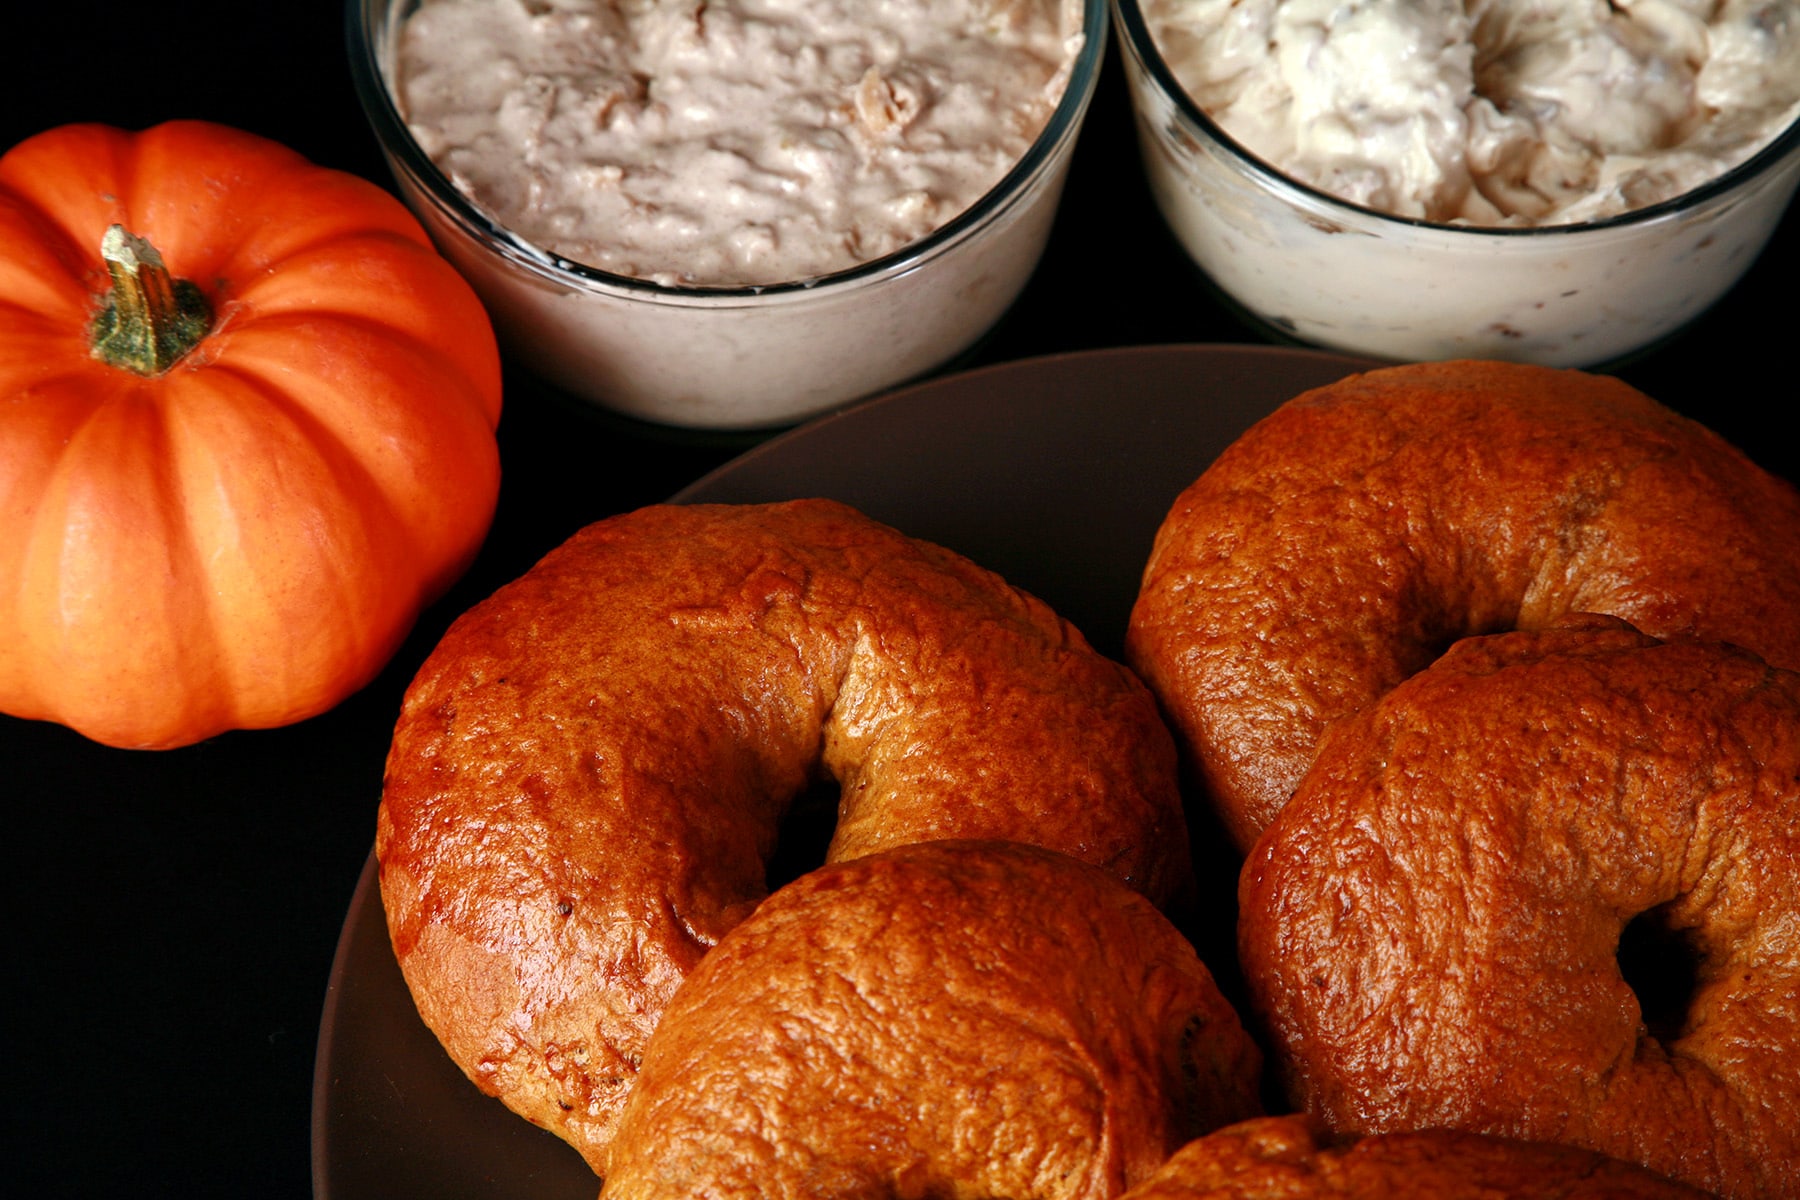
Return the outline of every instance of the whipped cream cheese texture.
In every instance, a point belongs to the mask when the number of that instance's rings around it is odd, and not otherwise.
[[[542,0],[426,0],[401,26],[394,71],[398,104],[420,145],[461,191],[518,237],[565,259],[661,283],[706,286],[762,285],[815,277],[894,252],[950,220],[998,182],[1031,145],[1061,96],[1084,33],[1078,0]]]
[[[1800,0],[1181,0],[1143,0],[1145,19],[1159,50],[1185,89],[1237,142],[1290,176],[1352,202],[1403,216],[1486,225],[1547,225],[1591,221],[1675,197],[1743,162],[1800,117]]]

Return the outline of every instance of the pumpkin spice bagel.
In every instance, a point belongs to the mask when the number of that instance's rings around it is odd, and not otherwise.
[[[996,837],[1045,845],[1106,869],[1160,904],[1192,886],[1172,741],[1146,688],[1038,601],[950,551],[907,537],[833,501],[770,505],[653,507],[593,524],[454,624],[410,687],[393,739],[376,840],[382,891],[394,947],[421,1014],[466,1074],[522,1114],[571,1141],[596,1168],[663,1006],[703,954],[765,897],[767,864],[788,801],[821,774],[836,779],[841,793],[829,860],[849,859],[912,841]]]
[[[1655,637],[1716,639],[1746,646],[1777,665],[1800,669],[1800,494],[1712,433],[1615,379],[1568,370],[1493,362],[1451,362],[1378,369],[1302,394],[1245,433],[1177,499],[1157,535],[1127,636],[1127,657],[1163,703],[1196,776],[1242,851],[1298,785],[1324,727],[1372,701],[1464,635],[1543,627],[1567,612],[1591,611],[1620,616]]]
[[[1259,1113],[1260,1054],[1190,946],[1163,915],[1111,875],[1060,854],[1015,843],[919,843],[813,871],[776,892],[708,955],[676,996],[658,1030],[614,1141],[603,1200],[787,1200],[1002,1196],[1017,1200],[1104,1200],[1149,1175],[1177,1146],[1212,1129]]]
[[[1180,1149],[1150,1180],[1126,1193],[1122,1200],[1545,1200],[1706,1200],[1706,1194],[1633,1165],[1572,1147],[1526,1142],[1444,1130],[1366,1136],[1329,1134],[1315,1119],[1294,1114],[1251,1119],[1210,1134]]]
[[[1327,730],[1312,770],[1257,843],[1240,877],[1240,958],[1271,1057],[1294,1103],[1342,1131],[1383,1132],[1439,1126],[1586,1147],[1729,1197],[1800,1197],[1800,677],[1733,647],[1657,641],[1613,619],[1587,615],[1554,629],[1468,638],[1365,710]],[[1623,950],[1643,938],[1661,971],[1645,971]]]

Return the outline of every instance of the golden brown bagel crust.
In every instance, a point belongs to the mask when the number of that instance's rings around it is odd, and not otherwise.
[[[1314,767],[1251,853],[1240,881],[1240,957],[1274,1060],[1296,1106],[1320,1114],[1334,1129],[1377,1132],[1441,1126],[1586,1147],[1732,1197],[1800,1196],[1800,678],[1738,650],[1702,643],[1659,643],[1619,622],[1591,615],[1554,630],[1467,639],[1365,711],[1327,730]],[[1697,983],[1666,1037],[1653,1036],[1617,959],[1622,931],[1641,914],[1698,952]]]
[[[597,1163],[650,1032],[671,993],[708,948],[764,897],[766,861],[787,801],[823,768],[843,785],[832,859],[938,837],[1007,837],[1036,842],[1104,866],[1160,903],[1190,881],[1172,741],[1146,689],[1124,668],[1101,657],[1044,605],[957,555],[899,534],[837,503],[809,501],[771,506],[654,507],[592,525],[454,624],[409,689],[393,740],[377,835],[383,897],[395,950],[422,1015],[464,1071],[523,1115],[561,1134]]]
[[[1800,494],[1711,433],[1614,379],[1565,370],[1490,362],[1409,365],[1369,372],[1297,397],[1241,437],[1177,500],[1158,534],[1128,631],[1127,657],[1163,703],[1196,772],[1242,851],[1298,785],[1325,725],[1365,705],[1464,635],[1543,626],[1566,612],[1595,611],[1620,616],[1655,636],[1715,639],[1747,646],[1775,664],[1800,670]]]
[[[813,871],[777,892],[709,954],[676,995],[658,1029],[618,1130],[602,1196],[608,1200],[799,1200],[903,1197],[1004,1196],[1016,1200],[1103,1200],[1146,1176],[1186,1139],[1258,1112],[1259,1053],[1189,945],[1156,909],[1109,874],[1055,853],[1015,843],[943,842],[914,845]]]
[[[1635,1165],[1575,1148],[1441,1130],[1364,1137],[1330,1135],[1317,1121],[1301,1115],[1257,1118],[1218,1131],[1185,1146],[1150,1180],[1126,1193],[1122,1200],[1562,1200],[1704,1200],[1707,1193],[1655,1175]]]

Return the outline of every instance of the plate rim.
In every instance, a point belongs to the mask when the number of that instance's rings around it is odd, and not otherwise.
[[[1080,374],[1130,364],[1195,375],[1204,383],[1207,365],[1314,367],[1343,376],[1386,365],[1377,361],[1309,347],[1224,343],[1168,343],[1079,349],[997,363],[908,385],[820,416],[766,440],[710,470],[669,497],[667,503],[707,503],[737,475],[751,473],[766,461],[794,453],[793,446],[895,418],[905,419],[909,410],[991,385],[997,395],[1041,376]],[[364,1200],[333,1192],[329,1184],[333,1159],[332,1114],[334,1051],[343,1035],[344,1001],[359,924],[380,910],[377,861],[372,844],[353,890],[337,940],[324,995],[315,1050],[310,1119],[310,1156],[315,1200]]]

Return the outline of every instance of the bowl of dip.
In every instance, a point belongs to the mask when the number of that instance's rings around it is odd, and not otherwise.
[[[1180,245],[1223,294],[1281,337],[1386,359],[1500,358],[1583,368],[1615,363],[1673,334],[1729,291],[1770,239],[1800,180],[1800,0],[1723,0],[1717,5],[1589,0],[1544,5],[1525,0],[1112,0],[1145,172],[1158,207]]]
[[[401,193],[445,255],[478,291],[514,359],[566,391],[630,418],[693,429],[756,430],[794,423],[934,371],[970,348],[1011,306],[1041,257],[1110,29],[1105,0],[917,0],[873,7],[850,0],[799,0],[778,20],[739,0],[647,5],[608,0],[347,0],[350,65],[360,98]]]

